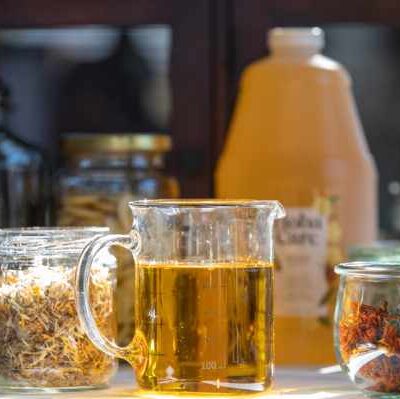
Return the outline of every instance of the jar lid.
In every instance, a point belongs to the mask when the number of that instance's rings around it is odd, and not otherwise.
[[[379,262],[381,261],[373,262],[361,262],[350,262],[338,264],[335,268],[335,272],[340,275],[346,275],[362,277],[389,278],[396,277],[400,277],[400,262]]]
[[[111,153],[151,152],[167,152],[171,150],[172,146],[171,137],[165,134],[129,133],[66,133],[61,138],[61,145],[63,154],[77,154],[98,152]]]

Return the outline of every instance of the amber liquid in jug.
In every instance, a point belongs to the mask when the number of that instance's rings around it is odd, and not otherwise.
[[[140,387],[158,391],[182,391],[181,383],[177,380],[191,381],[191,391],[201,393],[223,393],[228,396],[234,386],[237,389],[243,386],[243,393],[248,392],[251,385],[257,391],[262,391],[271,385],[272,355],[268,344],[272,338],[272,315],[270,311],[272,298],[272,265],[268,263],[224,263],[206,265],[194,264],[167,264],[137,265],[136,328],[143,335],[149,352],[148,365],[143,375],[137,376]]]
[[[225,147],[217,168],[216,181],[218,198],[278,198],[287,209],[287,217],[278,223],[276,237],[275,300],[275,356],[277,364],[332,364],[335,360],[333,349],[332,320],[337,282],[332,267],[345,258],[348,245],[372,242],[376,237],[376,170],[364,137],[350,89],[350,78],[341,65],[319,54],[323,44],[323,32],[317,28],[311,29],[275,29],[270,32],[269,43],[272,55],[250,65],[243,73],[238,100]]]

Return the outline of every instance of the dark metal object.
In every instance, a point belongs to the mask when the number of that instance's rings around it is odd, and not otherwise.
[[[9,91],[2,81],[0,81],[0,227],[15,227],[42,226],[46,224],[46,218],[48,214],[49,204],[48,197],[45,193],[45,174],[43,157],[38,149],[22,140],[9,131],[7,127],[7,116],[11,107]]]

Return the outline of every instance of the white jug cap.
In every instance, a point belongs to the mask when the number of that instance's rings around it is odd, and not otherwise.
[[[283,47],[288,48],[309,49],[314,51],[318,51],[322,49],[324,45],[324,34],[323,30],[317,27],[307,28],[286,28],[278,27],[270,30],[267,34],[267,40],[269,48],[272,50]]]

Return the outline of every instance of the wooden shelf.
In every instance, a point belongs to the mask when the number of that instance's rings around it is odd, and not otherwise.
[[[400,3],[395,0],[300,0],[253,0],[249,1],[243,0],[235,0],[233,11],[233,34],[235,38],[235,55],[233,69],[234,82],[236,82],[243,67],[252,61],[266,54],[265,36],[267,29],[276,26],[308,26],[332,23],[361,23],[378,24],[394,26],[400,26]]]
[[[123,25],[133,25],[153,23],[171,23],[174,13],[174,8],[170,2],[162,0],[62,0],[55,1],[49,0],[4,0],[1,2],[0,23],[0,27],[43,27],[73,25],[102,24]]]
[[[333,23],[358,22],[400,26],[400,3],[395,0],[338,0],[334,1],[326,0],[274,0],[268,2],[267,8],[276,23],[281,24],[303,23],[312,24]]]

